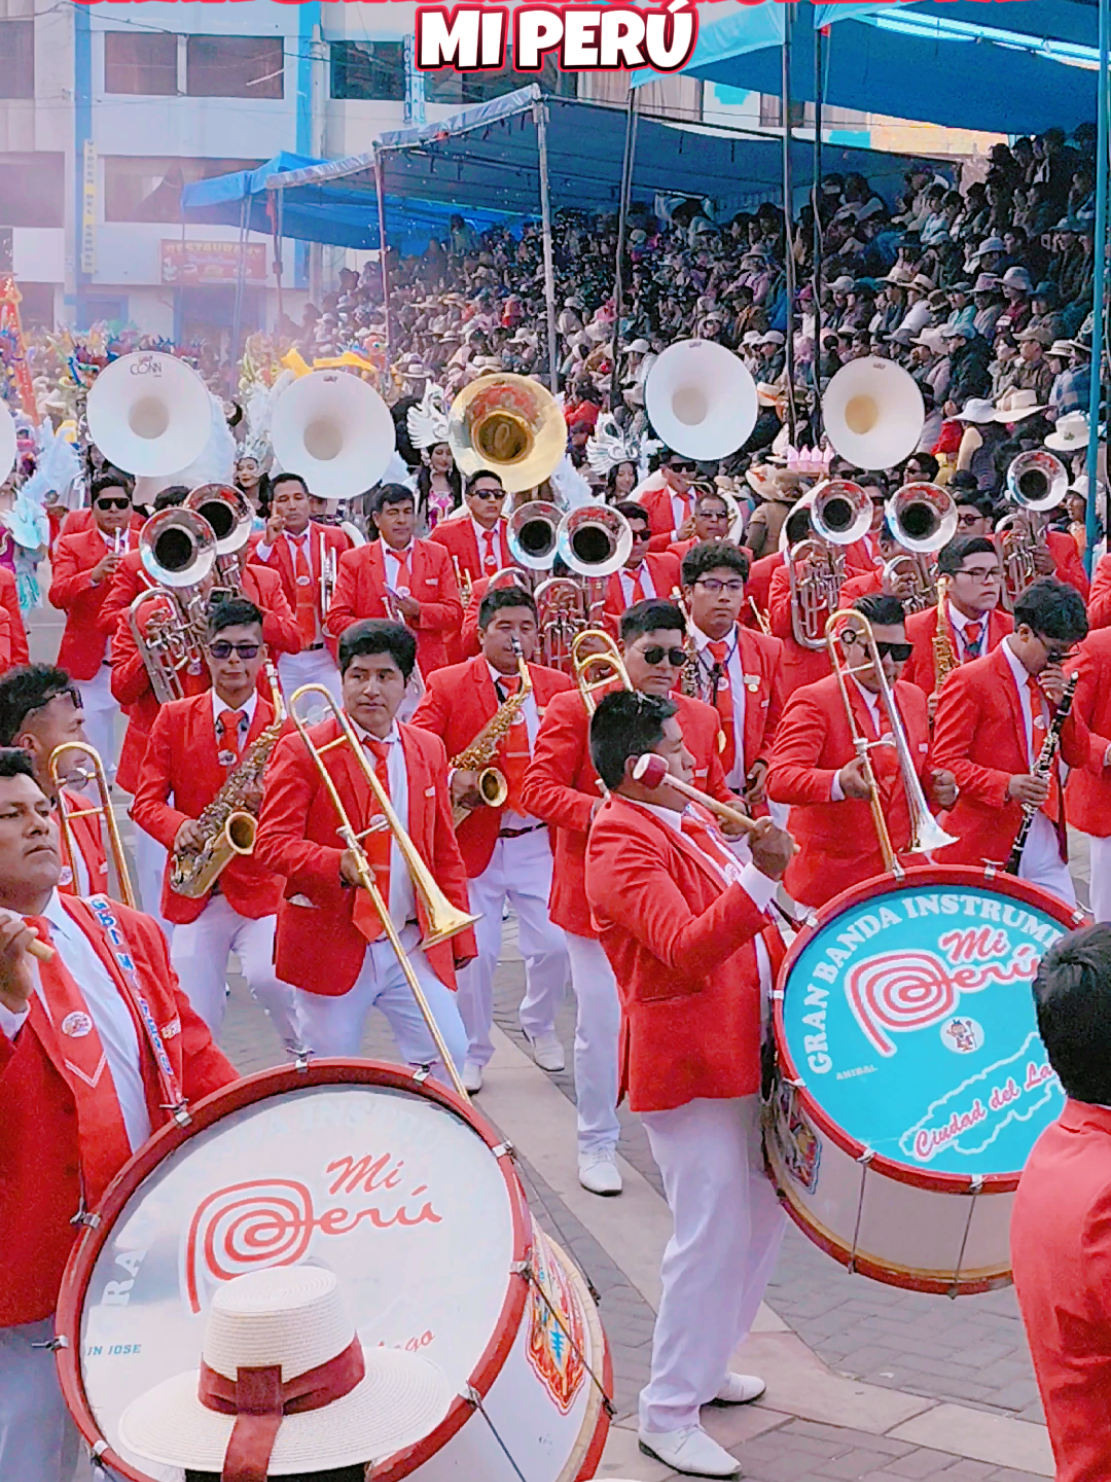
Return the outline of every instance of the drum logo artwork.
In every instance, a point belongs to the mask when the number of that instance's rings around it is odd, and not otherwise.
[[[583,1381],[585,1371],[583,1355],[586,1342],[585,1328],[577,1297],[542,1233],[534,1227],[533,1267],[534,1281],[529,1294],[527,1358],[530,1366],[562,1414],[568,1414]]]

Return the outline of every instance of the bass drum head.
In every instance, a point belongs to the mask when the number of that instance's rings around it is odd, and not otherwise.
[[[99,1227],[85,1232],[67,1268],[59,1303],[58,1330],[71,1344],[59,1354],[63,1391],[86,1439],[117,1449],[119,1416],[130,1401],[157,1384],[198,1364],[208,1306],[219,1284],[245,1272],[281,1264],[317,1264],[335,1272],[364,1347],[382,1345],[418,1352],[440,1365],[454,1394],[472,1384],[484,1394],[502,1363],[525,1306],[523,1283],[513,1283],[511,1267],[528,1253],[530,1223],[521,1186],[498,1136],[449,1091],[383,1064],[330,1061],[253,1076],[196,1105],[189,1129],[166,1128],[130,1163],[104,1198]],[[119,1476],[171,1482],[181,1475],[117,1453],[108,1459]],[[449,1432],[471,1413],[461,1402],[448,1414]]]

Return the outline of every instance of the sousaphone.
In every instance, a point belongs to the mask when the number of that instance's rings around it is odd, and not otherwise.
[[[273,411],[271,438],[274,455],[282,469],[303,476],[312,494],[325,499],[348,499],[373,487],[380,480],[396,447],[396,433],[389,407],[376,391],[357,376],[340,369],[314,371],[295,380],[281,395]]]
[[[711,341],[692,339],[677,342],[661,353],[645,381],[645,408],[655,433],[673,451],[702,461],[724,458],[744,446],[753,431],[759,410],[756,387],[750,372],[739,358],[723,346]]]
[[[903,461],[917,449],[925,422],[925,410],[921,391],[911,375],[895,362],[876,357],[853,360],[836,372],[823,395],[822,406],[824,425],[830,444],[840,456],[864,470],[885,470]]]
[[[88,394],[86,412],[89,437],[111,464],[138,477],[160,477],[186,468],[203,453],[213,429],[210,394],[203,380],[189,365],[174,356],[146,351],[127,354],[110,363],[96,378]]]
[[[553,474],[565,455],[568,429],[557,401],[542,385],[528,377],[507,373],[481,376],[459,391],[450,408],[447,438],[457,467],[466,479],[484,469],[498,474],[506,491],[512,493],[536,487]]]

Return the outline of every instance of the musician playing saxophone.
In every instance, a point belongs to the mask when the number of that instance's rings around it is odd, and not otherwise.
[[[209,842],[199,819],[275,720],[274,706],[257,692],[257,682],[266,654],[262,638],[263,614],[252,603],[236,598],[214,605],[208,620],[205,659],[212,683],[211,691],[161,705],[153,724],[130,813],[136,824],[169,851],[160,905],[164,917],[174,924],[171,959],[194,1009],[218,1039],[226,1005],[225,987],[229,954],[236,951],[253,996],[264,1006],[286,1047],[296,1046],[293,990],[277,978],[273,964],[276,917],[282,890],[282,880],[249,855],[233,857],[210,890],[197,897],[182,895],[172,888],[174,857],[195,854]],[[261,778],[251,777],[241,786],[235,805],[256,817],[261,806]]]
[[[480,656],[434,672],[412,722],[442,738],[453,765],[449,783],[454,806],[469,810],[456,827],[467,875],[471,910],[481,915],[475,931],[479,955],[459,975],[459,1005],[469,1040],[463,1079],[468,1092],[480,1090],[483,1070],[492,1055],[493,981],[501,946],[503,909],[508,899],[518,916],[521,951],[526,961],[526,992],[519,1011],[520,1022],[538,1065],[551,1072],[564,1069],[564,1050],[555,1033],[555,1015],[571,977],[564,931],[550,920],[548,904],[552,877],[552,853],[547,824],[526,811],[519,794],[542,715],[551,697],[573,687],[571,679],[558,671],[532,662],[539,634],[534,598],[519,587],[488,591],[479,608]],[[493,768],[504,778],[506,797],[497,807],[486,804],[478,788],[482,769]],[[522,695],[522,663],[527,671],[529,691]]]

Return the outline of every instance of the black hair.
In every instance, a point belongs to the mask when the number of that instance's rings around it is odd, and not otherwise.
[[[622,641],[627,643],[646,633],[662,631],[685,631],[685,622],[682,611],[677,603],[659,598],[649,598],[638,602],[627,608],[621,616],[620,631]]]
[[[902,626],[905,621],[905,610],[902,602],[898,597],[882,593],[868,593],[854,600],[852,604],[853,610],[860,612],[872,626]]]
[[[639,520],[647,525],[649,521],[648,513],[644,506],[636,501],[626,499],[615,503],[612,507],[627,520]]]
[[[468,496],[472,493],[477,482],[483,478],[495,480],[499,487],[504,488],[500,474],[492,469],[484,468],[478,470],[466,480],[464,492]]]
[[[415,502],[413,492],[404,485],[394,483],[380,485],[372,500],[371,513],[377,515],[384,507],[401,504],[406,501]]]
[[[262,612],[250,601],[241,597],[231,597],[214,603],[210,606],[207,616],[207,636],[210,641],[220,632],[229,627],[257,625],[261,628],[264,620]]]
[[[167,508],[178,507],[183,504],[190,491],[187,485],[172,485],[160,491],[155,497],[153,503],[153,511],[158,512]]]
[[[1089,627],[1085,604],[1078,591],[1073,587],[1050,577],[1036,581],[1024,591],[1014,604],[1013,611],[1015,627],[1025,624],[1038,636],[1071,643],[1078,643],[1087,637]]]
[[[599,702],[591,720],[589,733],[591,760],[597,773],[607,788],[615,789],[624,780],[626,760],[653,750],[662,738],[664,722],[678,712],[673,700],[622,690],[605,695]]]
[[[949,492],[954,498],[957,504],[980,504],[979,485],[976,475],[966,470],[958,470],[951,475],[947,487]]]
[[[31,757],[22,749],[10,747],[0,748],[0,778],[11,778],[22,775],[27,776],[37,782]]]
[[[11,747],[20,732],[29,713],[42,708],[59,695],[70,695],[76,702],[77,693],[70,675],[64,669],[40,663],[23,666],[9,670],[0,679],[0,746]]]
[[[729,512],[729,504],[727,499],[723,492],[716,488],[707,488],[700,491],[694,501],[694,509],[696,510],[703,500],[709,498],[713,498],[721,502],[725,509],[728,518]]]
[[[619,470],[627,464],[633,468],[635,476],[634,487],[639,480],[639,472],[636,460],[629,458],[619,460],[611,466],[606,475],[606,484],[607,496],[616,492],[616,480]]]
[[[433,471],[430,464],[422,462],[417,474],[417,498],[418,510],[422,517],[426,520],[431,496]],[[451,493],[452,509],[457,509],[462,501],[462,476],[453,459],[452,463],[446,474]]]
[[[973,555],[989,553],[998,557],[998,552],[993,542],[984,536],[971,536],[969,537],[958,537],[952,540],[938,552],[937,567],[940,574],[953,575],[961,570],[964,560]]]
[[[788,516],[785,525],[788,544],[793,546],[810,535],[811,529],[810,508],[794,509]]]
[[[921,451],[912,454],[906,461],[914,461],[919,464],[926,479],[930,481],[936,479],[940,466],[937,458],[929,452]]]
[[[301,475],[292,471],[285,471],[271,477],[270,482],[271,495],[275,494],[279,485],[286,482],[298,482],[307,497],[310,493],[306,479]]]
[[[1033,986],[1039,1032],[1052,1067],[1060,1079],[1067,1096],[1087,1103],[1107,1105],[1111,1098],[1111,923],[1101,923],[1069,933],[1048,949],[1042,959]]]
[[[697,580],[715,568],[724,568],[736,572],[746,581],[749,574],[749,560],[735,544],[725,541],[704,541],[693,546],[683,558],[681,572],[683,585],[688,588],[693,586]]]
[[[364,619],[353,623],[346,628],[339,639],[338,658],[341,675],[345,673],[351,662],[357,657],[386,653],[392,657],[407,683],[416,664],[416,640],[413,634],[405,625],[384,619]]]
[[[507,587],[498,587],[486,591],[480,603],[478,615],[478,628],[485,628],[498,610],[513,608],[527,608],[534,618],[538,617],[536,603],[531,593],[518,585],[514,584]]]
[[[367,1468],[365,1464],[360,1463],[352,1465],[320,1471],[306,1471],[275,1478],[275,1482],[365,1482]],[[185,1482],[221,1482],[221,1473],[185,1468]]]
[[[132,486],[127,474],[114,470],[105,472],[92,481],[90,496],[91,503],[94,504],[101,494],[108,489],[122,489],[130,499]]]

